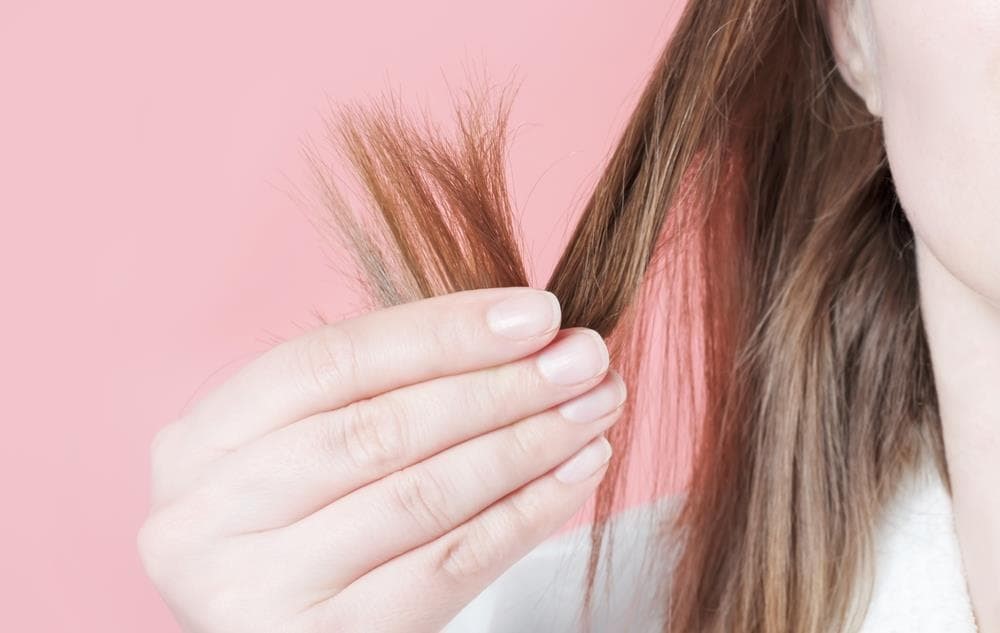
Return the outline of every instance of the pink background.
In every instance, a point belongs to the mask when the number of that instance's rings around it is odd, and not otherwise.
[[[305,2],[147,2],[104,0],[54,3],[4,0],[0,7],[0,264],[4,419],[0,458],[1,631],[177,631],[176,626],[141,572],[133,542],[147,505],[147,446],[153,433],[210,383],[271,344],[310,325],[312,307],[342,317],[361,305],[328,264],[321,239],[287,194],[288,184],[305,182],[299,142],[317,128],[327,95],[339,100],[377,93],[391,81],[409,97],[440,101],[447,80],[460,84],[463,60],[483,60],[497,81],[514,74],[523,81],[511,118],[518,131],[512,155],[515,196],[541,280],[545,278],[566,238],[566,234],[676,17],[680,2],[562,0]]]

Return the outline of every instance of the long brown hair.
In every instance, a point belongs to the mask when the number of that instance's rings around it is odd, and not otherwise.
[[[656,546],[676,551],[663,594],[668,632],[813,632],[851,629],[861,622],[869,587],[873,526],[900,478],[929,450],[947,484],[935,391],[919,306],[912,233],[895,195],[879,124],[836,72],[823,0],[698,0],[687,4],[547,286],[562,301],[563,327],[589,326],[608,338],[613,356],[633,394],[624,418],[608,433],[616,454],[597,492],[585,602],[589,607],[601,548],[613,506],[621,497],[637,417],[686,410],[696,414],[691,433],[667,433],[658,453],[667,466],[684,460],[680,437],[690,437],[692,462],[683,503]],[[529,285],[505,177],[511,93],[478,88],[456,102],[457,134],[448,138],[426,118],[418,125],[393,96],[361,107],[341,106],[330,120],[331,139],[355,170],[366,198],[365,213],[347,203],[323,159],[309,152],[334,225],[353,254],[371,297],[378,306],[479,287]],[[638,381],[655,357],[665,357],[678,384],[658,390]],[[663,351],[652,350],[653,333],[666,331]],[[681,421],[663,416],[663,426],[680,427]]]

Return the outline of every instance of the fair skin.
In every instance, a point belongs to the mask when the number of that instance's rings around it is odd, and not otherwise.
[[[833,22],[832,37],[843,76],[882,121],[889,160],[901,204],[914,230],[922,309],[934,368],[953,495],[955,521],[971,599],[981,633],[1000,633],[1000,460],[1000,293],[1000,185],[996,169],[1000,151],[1000,3],[995,0],[848,0],[848,19]]]
[[[247,366],[158,435],[153,449],[153,508],[138,537],[145,568],[186,630],[192,633],[363,631],[382,633],[437,631],[507,568],[562,525],[592,494],[606,470],[607,447],[597,439],[620,415],[625,386],[607,364],[607,351],[597,334],[583,329],[560,330],[548,295],[525,289],[488,289],[418,301],[338,322],[277,346]],[[1000,235],[1000,186],[994,170],[1000,147],[1000,3],[993,0],[847,0],[849,19],[833,21],[831,33],[843,76],[884,124],[889,158],[902,204],[915,229],[921,298],[937,383],[954,496],[955,520],[973,604],[982,633],[1000,633],[1000,506],[994,493],[1000,482],[1000,292],[1000,250],[991,245]],[[489,309],[506,298],[521,306],[500,321],[512,327],[503,335],[488,328]],[[538,314],[538,332],[529,335],[529,314]],[[575,460],[574,453],[597,458],[588,465]],[[536,297],[534,312],[523,298]]]
[[[553,294],[515,287],[458,293],[389,308],[330,325],[280,345],[263,355],[157,435],[153,451],[153,511],[139,533],[139,548],[147,571],[186,630],[199,633],[362,631],[374,633],[438,631],[502,572],[565,523],[592,494],[606,471],[610,448],[601,435],[621,414],[626,389],[619,375],[608,367],[608,350],[598,333],[583,328],[559,329],[559,307]]]

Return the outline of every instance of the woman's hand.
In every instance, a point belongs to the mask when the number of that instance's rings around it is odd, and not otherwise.
[[[560,309],[552,294],[523,287],[461,292],[379,310],[318,329],[267,351],[158,434],[153,445],[153,508],[139,535],[139,550],[148,573],[186,630],[201,633],[362,631],[368,633],[437,632],[494,579],[563,524],[589,498],[606,471],[610,448],[602,433],[621,415],[625,384],[608,366],[606,345],[595,331],[578,328],[559,331]]]

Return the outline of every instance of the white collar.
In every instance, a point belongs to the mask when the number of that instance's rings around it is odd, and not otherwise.
[[[875,537],[875,574],[870,601],[859,633],[976,633],[977,629],[966,585],[949,496],[935,470],[929,463],[904,479],[880,521]],[[578,613],[589,549],[589,526],[585,525],[546,540],[510,568],[476,598],[444,629],[443,633],[520,633],[527,630],[566,633],[579,630]],[[647,546],[657,531],[657,518],[670,515],[680,497],[669,497],[628,509],[612,518],[613,569],[610,583],[606,583],[606,559],[601,555],[593,612],[594,632],[659,633],[662,629],[661,602],[653,588],[663,571],[656,572],[657,564],[648,567]]]
[[[903,481],[878,526],[875,544],[875,574],[872,598],[860,633],[904,633],[925,632],[974,633],[977,629],[969,595],[954,522],[951,499],[939,475],[930,462],[926,462]]]

